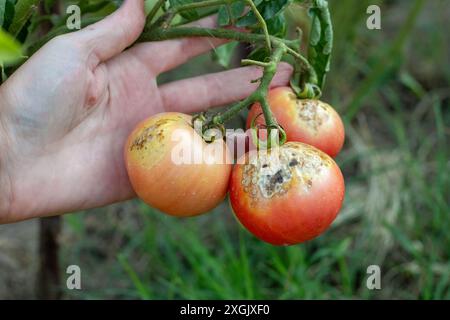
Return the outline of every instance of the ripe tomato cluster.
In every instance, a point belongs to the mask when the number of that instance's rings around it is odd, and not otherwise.
[[[140,123],[130,135],[125,147],[125,161],[130,181],[137,195],[146,203],[170,215],[181,217],[194,216],[205,213],[217,206],[228,194],[232,209],[240,222],[259,239],[275,245],[292,245],[315,238],[326,230],[336,217],[342,205],[345,191],[344,178],[339,168],[333,159],[340,151],[344,142],[344,127],[339,116],[332,107],[318,100],[299,100],[290,88],[283,87],[270,90],[268,99],[272,112],[286,133],[288,143],[265,150],[250,150],[233,166],[229,160],[231,156],[226,144],[221,138],[207,144],[192,126],[192,116],[176,113],[165,113],[154,116]],[[192,149],[192,154],[201,155],[202,162],[175,162],[173,156]],[[264,125],[259,104],[255,104],[250,111],[247,125],[255,124]],[[175,133],[183,139],[173,139]],[[225,152],[211,152],[219,149]]]
[[[340,117],[336,111],[329,105],[319,100],[305,99],[298,99],[292,89],[288,87],[279,87],[269,91],[268,98],[271,110],[278,122],[286,132],[288,141],[296,141],[305,143],[313,146],[333,157],[339,153],[343,146],[345,137],[344,126]],[[257,126],[265,124],[262,116],[262,110],[260,104],[254,104],[251,109],[247,121],[247,128],[250,128],[252,122],[254,121]]]

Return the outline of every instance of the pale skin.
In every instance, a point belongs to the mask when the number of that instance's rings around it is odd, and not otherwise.
[[[167,111],[190,113],[244,99],[256,89],[257,84],[251,81],[260,78],[263,71],[257,67],[247,67],[183,80],[159,86],[155,77],[186,62],[191,58],[210,50],[215,46],[222,44],[222,40],[206,38],[195,38],[138,44],[128,49],[142,32],[145,20],[143,1],[127,0],[120,9],[100,22],[80,31],[55,38],[37,52],[0,87],[0,223],[9,223],[38,217],[49,216],[103,206],[136,197],[129,182],[123,159],[123,146],[128,135],[138,122],[152,115]],[[272,83],[272,87],[287,85],[292,72],[291,66],[281,63]],[[211,17],[201,20],[195,24],[207,27],[215,27],[215,19]]]

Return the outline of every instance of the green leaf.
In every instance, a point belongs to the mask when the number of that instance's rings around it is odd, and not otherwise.
[[[94,13],[103,9],[107,6],[111,4],[112,3],[108,0],[103,0],[105,1],[100,1],[92,3],[87,4],[82,6],[80,6],[80,9],[83,14],[92,13]]]
[[[266,21],[271,19],[280,14],[287,5],[290,4],[291,0],[261,0],[259,1],[255,1],[255,6],[256,4],[258,10]],[[246,15],[239,19],[236,25],[238,27],[246,27],[255,25],[258,21],[253,11],[249,11]]]
[[[269,60],[270,56],[271,53],[267,50],[267,47],[263,46],[265,47],[258,47],[253,50],[248,56],[247,58],[253,60],[259,61],[266,62]]]
[[[6,7],[6,5],[7,1],[5,0],[0,0],[0,27],[2,27],[4,22]]]
[[[245,3],[243,1],[239,1],[227,6],[228,5],[223,5],[219,8],[218,15],[218,22],[219,26],[226,26],[231,25],[233,21],[237,21],[242,15],[244,11],[245,7]]]
[[[52,8],[54,7],[56,0],[44,0],[44,8],[46,13],[50,13],[52,12]]]
[[[415,94],[418,98],[422,98],[426,93],[426,89],[421,85],[419,81],[412,76],[411,74],[406,71],[403,71],[400,75],[400,79],[399,79],[401,83]]]
[[[200,16],[197,10],[188,10],[180,13],[181,16],[186,19],[190,21],[198,19]],[[174,7],[191,3],[199,2],[200,1],[192,0],[169,0],[171,7]]]
[[[286,36],[287,30],[287,24],[286,19],[284,14],[279,14],[268,20],[266,22],[268,29],[270,35],[278,37],[283,38]]]
[[[28,20],[17,36],[14,38],[18,41],[22,43],[25,43],[29,33],[29,30],[31,26],[31,20]]]
[[[146,16],[147,15],[150,13],[157,1],[158,0],[146,0],[144,3]]]
[[[151,299],[152,294],[151,293],[146,284],[144,284],[134,269],[130,264],[127,257],[123,254],[118,254],[117,258],[119,262],[123,268],[130,278],[133,284],[137,290],[140,295],[140,299],[146,300]]]
[[[0,64],[8,65],[13,63],[23,57],[21,45],[15,40],[12,36],[0,29]]]
[[[215,61],[225,68],[229,68],[230,67],[235,50],[238,44],[238,42],[230,42],[230,43],[223,45],[219,47],[214,50],[213,57],[214,61]]]
[[[3,29],[7,30],[11,23],[14,17],[15,11],[14,5],[15,6],[14,0],[0,0],[0,27],[3,27]]]
[[[15,14],[14,19],[11,24],[8,30],[14,37],[18,36],[21,31],[26,25],[28,21],[31,17],[37,11],[40,0],[18,0],[15,6]]]
[[[309,43],[308,59],[316,72],[317,82],[320,88],[323,88],[325,82],[326,76],[330,69],[330,65],[333,42],[333,29],[327,0],[314,0],[313,5],[310,10],[309,13],[312,19]]]
[[[220,7],[218,13],[218,25],[221,26],[226,26],[230,25],[230,18],[227,7],[228,6],[224,5]]]
[[[317,46],[321,38],[321,25],[319,19],[315,19],[315,17],[312,21],[311,31],[310,36],[310,44],[313,46]]]

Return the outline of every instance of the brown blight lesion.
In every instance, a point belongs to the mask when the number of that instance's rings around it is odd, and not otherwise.
[[[298,116],[300,120],[304,123],[316,133],[319,131],[320,127],[330,119],[330,111],[328,106],[324,103],[320,101],[316,100],[305,99],[303,100],[297,100],[297,104]]]
[[[251,198],[256,199],[259,197],[270,199],[277,196],[281,196],[289,191],[293,183],[297,183],[306,191],[310,190],[313,186],[315,178],[319,176],[324,170],[332,165],[332,160],[325,154],[314,148],[307,145],[295,143],[288,143],[276,151],[272,150],[269,152],[256,156],[250,160],[250,163],[243,166],[241,182],[244,190]]]
[[[149,126],[144,128],[141,132],[133,141],[130,146],[130,151],[136,150],[140,150],[145,149],[148,144],[152,142],[156,139],[160,142],[162,142],[164,138],[165,128],[166,125],[178,121],[175,119],[160,119],[153,124]]]

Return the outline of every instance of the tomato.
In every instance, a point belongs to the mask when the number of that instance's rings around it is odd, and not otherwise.
[[[234,167],[230,183],[230,202],[236,216],[243,225],[259,239],[275,245],[291,245],[299,243],[315,238],[326,230],[336,217],[343,203],[345,188],[343,176],[338,166],[331,157],[314,147],[298,142],[289,142],[280,147],[273,148],[268,151],[251,152]]]
[[[132,186],[138,196],[146,203],[170,215],[183,217],[199,215],[216,207],[226,196],[231,169],[227,147],[222,139],[218,139],[208,145],[193,128],[191,124],[192,120],[190,116],[178,113],[164,113],[152,117],[140,123],[130,135],[125,147],[125,159],[128,175]]]
[[[302,142],[313,146],[334,157],[341,151],[345,138],[345,133],[344,126],[340,117],[336,111],[329,105],[319,100],[298,99],[290,87],[279,87],[269,91],[268,98],[269,104],[272,111],[279,124],[283,127],[287,135],[287,141],[293,141]],[[252,106],[247,121],[247,128],[250,128],[253,119],[256,117],[256,124],[264,124],[264,118],[262,115],[258,117],[262,112],[261,106],[257,103]]]

